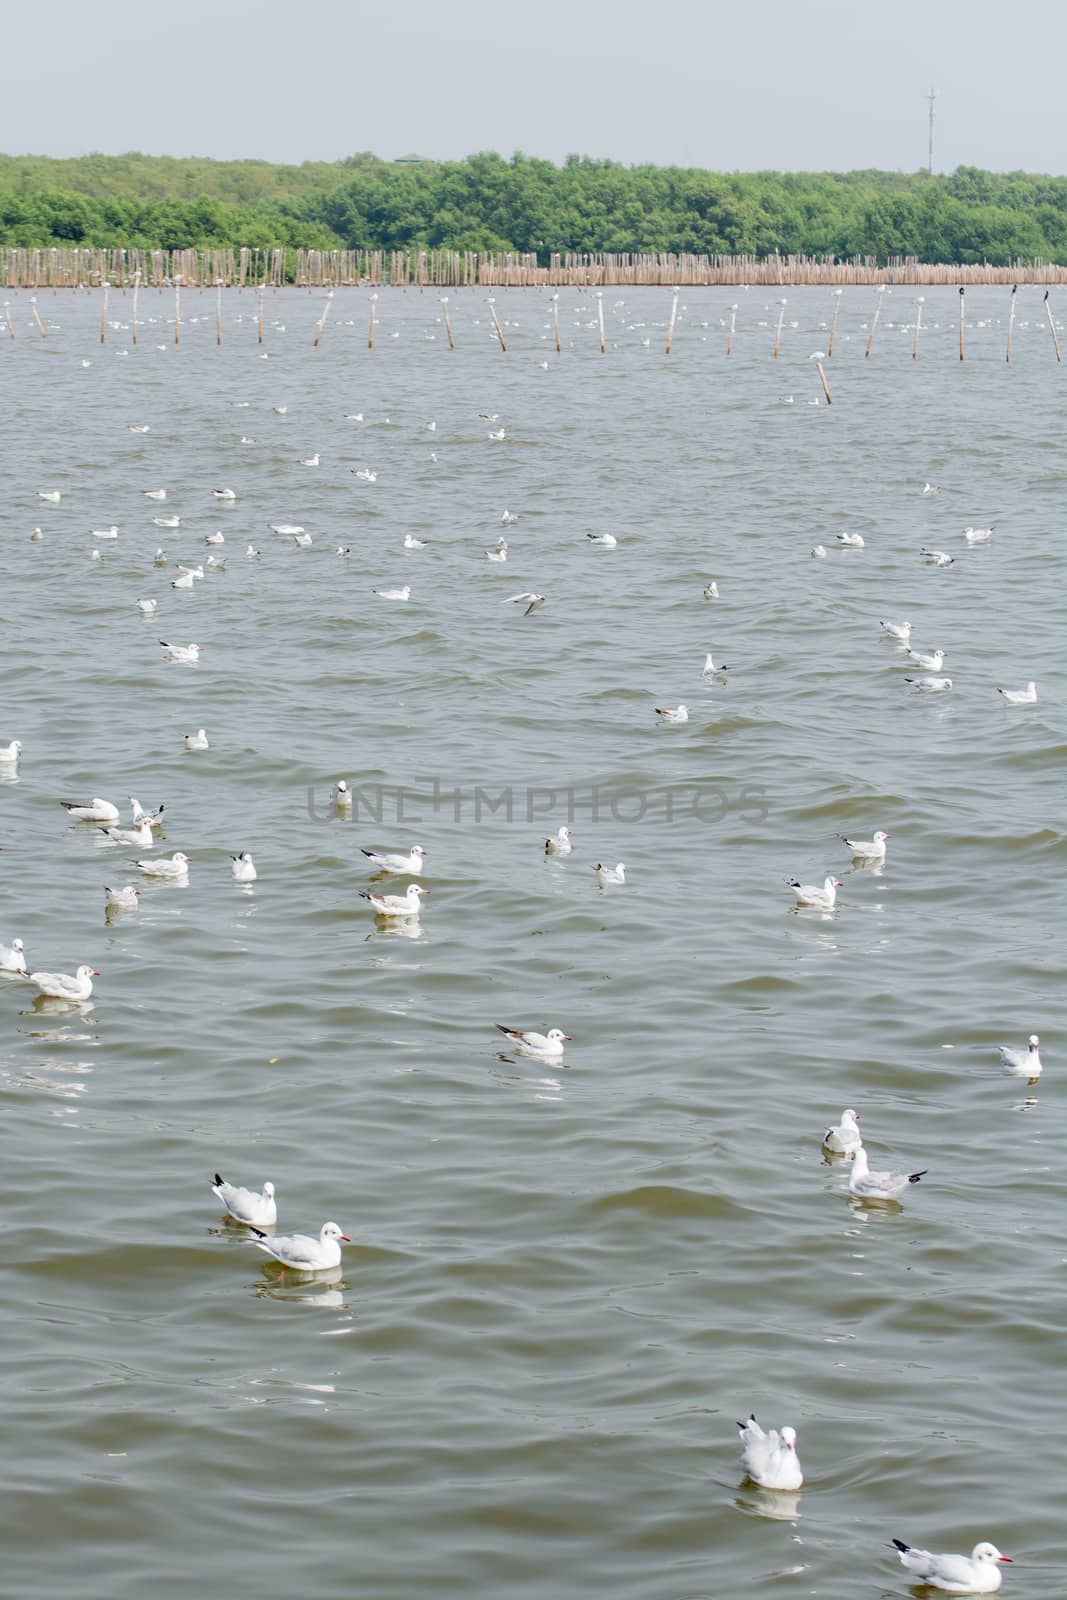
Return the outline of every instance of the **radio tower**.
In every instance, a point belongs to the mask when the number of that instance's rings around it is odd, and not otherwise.
[[[932,176],[933,166],[933,143],[935,114],[934,107],[936,95],[935,89],[932,85],[929,94],[929,127],[928,150],[928,174]]]

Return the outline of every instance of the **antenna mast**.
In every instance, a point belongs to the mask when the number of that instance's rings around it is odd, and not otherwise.
[[[936,95],[935,89],[932,85],[929,92],[929,128],[928,151],[928,174],[932,176],[933,166],[933,143],[935,114],[934,107]]]

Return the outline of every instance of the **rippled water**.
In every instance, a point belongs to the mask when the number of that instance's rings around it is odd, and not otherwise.
[[[809,353],[826,345],[827,291],[790,292],[781,359],[771,360],[776,306],[760,292],[686,290],[669,361],[663,291],[607,292],[608,354],[600,357],[592,294],[563,293],[560,360],[541,293],[497,294],[509,351],[499,351],[482,295],[453,295],[450,354],[435,293],[381,293],[373,353],[365,292],[338,293],[318,351],[310,343],[323,299],[288,290],[268,301],[267,362],[258,358],[253,295],[227,297],[219,351],[212,296],[185,295],[177,350],[170,294],[142,295],[139,347],[117,326],[99,346],[99,297],[40,297],[50,338],[38,339],[23,295],[0,364],[6,386],[1,740],[23,739],[21,769],[1,771],[3,940],[21,934],[35,969],[100,968],[94,1006],[80,1014],[34,1007],[28,986],[0,984],[2,1054],[7,1581],[41,1600],[187,1595],[688,1598],[791,1591],[837,1599],[907,1592],[890,1537],[950,1550],[990,1537],[1016,1558],[1004,1592],[1044,1600],[1065,1592],[1055,1489],[1065,1424],[1055,1370],[1063,1203],[1062,908],[1064,386],[1036,290],[1023,290],[1009,367],[1005,291],[969,292],[967,362],[958,362],[955,291],[927,291],[919,359],[912,362],[911,295],[895,291],[864,362],[870,291],[846,292],[825,408]],[[189,887],[145,886],[138,913],[104,920],[103,885],[131,881],[130,852],[65,819],[59,799],[127,795],[167,806],[166,846],[193,857]],[[355,1238],[332,1279],[284,1277],[217,1215],[214,1170],[239,1183],[276,1182],[283,1227],[313,1230],[332,1216]],[[857,1208],[820,1152],[821,1131],[848,1104],[860,1108],[873,1164],[930,1171],[901,1207]],[[428,848],[427,908],[416,926],[374,924],[361,845]],[[734,1418],[796,1425],[807,1482],[797,1497],[743,1483]],[[948,649],[952,694],[915,695],[880,618],[911,618],[919,645]],[[564,1067],[513,1058],[495,1021],[572,1033]],[[1001,1077],[995,1046],[1040,1032],[1047,1073],[1034,1089]],[[844,878],[837,914],[791,913],[787,878]],[[228,566],[186,594],[168,579],[221,526]],[[852,871],[838,832],[893,834],[886,871]],[[329,818],[328,786],[343,775],[363,791],[355,820]],[[161,663],[158,639],[203,644],[198,668]],[[575,854],[546,862],[541,841],[571,814]],[[486,562],[505,507],[518,514],[507,564]],[[248,848],[260,869],[251,891],[232,884],[227,856]],[[1009,709],[993,691],[1033,678],[1039,704]],[[622,860],[626,887],[598,892],[591,865]],[[497,602],[528,587],[548,596],[534,616]],[[309,551],[267,530],[273,520],[307,525]],[[994,541],[971,551],[959,529],[993,520]],[[653,708],[682,701],[688,725],[658,727]],[[925,542],[957,555],[944,572],[920,565]],[[705,651],[730,664],[727,683],[701,679]],[[741,302],[733,357],[723,358],[730,298]],[[211,751],[186,755],[181,734],[203,724]],[[376,600],[371,589],[407,582],[408,606]],[[833,547],[842,528],[865,535],[861,552]]]

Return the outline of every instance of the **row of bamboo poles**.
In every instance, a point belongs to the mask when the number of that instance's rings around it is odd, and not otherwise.
[[[923,263],[912,257],[893,257],[883,266],[872,257],[851,260],[775,254],[768,257],[676,254],[552,254],[548,266],[540,266],[535,254],[512,252],[310,250],[206,248],[176,250],[0,247],[0,284],[8,288],[88,288],[108,284],[121,289],[133,284],[240,287],[291,283],[309,287],[372,285],[459,287],[585,287],[749,285],[753,286],[948,285],[1067,284],[1067,265],[1018,261],[1009,266]]]

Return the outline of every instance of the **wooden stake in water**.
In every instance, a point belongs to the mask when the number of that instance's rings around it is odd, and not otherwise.
[[[881,285],[878,289],[878,298],[874,315],[872,320],[865,352],[865,358],[870,356],[884,298],[887,291],[887,285]]]
[[[823,352],[817,351],[811,355],[809,359],[815,362],[819,374],[827,406],[831,405],[832,401],[826,377],[824,368],[822,364],[825,357]]]
[[[216,283],[216,338],[217,346],[221,346],[222,338],[221,303],[222,280],[217,278]]]
[[[678,305],[678,300],[680,291],[678,287],[674,287],[672,291],[673,297],[666,344],[665,354],[669,356],[671,352]]]
[[[1006,363],[1010,364],[1013,328],[1016,312],[1016,303],[1017,285],[1012,287],[1006,349]]]
[[[138,298],[139,290],[141,279],[141,273],[138,269],[134,275],[133,297],[132,308],[132,344],[137,345],[137,320]]]
[[[493,297],[490,297],[488,302],[493,322],[502,351],[506,353],[506,345],[503,332],[495,308],[495,302]]]
[[[102,346],[105,342],[107,317],[109,294],[109,284],[106,280],[102,285],[103,295],[100,331],[100,342]]]
[[[922,309],[925,301],[925,297],[921,296],[916,298],[915,302],[917,309],[913,342],[912,357],[913,360],[917,359],[918,344],[922,325]]]
[[[368,335],[368,348],[373,349],[376,318],[376,304],[378,297],[375,292],[370,298],[370,315]]]
[[[318,348],[328,314],[332,304],[333,290],[331,289],[328,293],[322,312],[317,324],[313,344],[313,348]],[[373,342],[373,328],[372,326],[371,339],[371,346]]]
[[[1061,352],[1057,332],[1049,299],[1049,291],[1046,290],[1044,299],[1045,307],[1053,340],[1057,362],[1061,362]]]
[[[448,341],[450,351],[454,349],[454,341],[452,329],[450,321],[448,306],[449,304],[448,297],[443,297],[441,302],[443,307],[444,319]]]
[[[261,283],[258,287],[257,296],[257,343],[263,344],[264,307],[265,283]]]
[[[827,349],[827,359],[832,358],[838,318],[843,293],[843,289],[838,288],[833,291],[834,297],[834,305]]]
[[[959,288],[959,358],[961,362],[964,360],[965,354],[964,331],[965,301],[965,287],[961,285]]]
[[[596,291],[598,318],[600,345],[600,351],[603,356],[606,348],[605,339],[605,333],[602,291]]]
[[[10,312],[10,303],[5,301],[3,305],[4,314],[7,328],[10,339],[14,340],[16,336]]]
[[[730,320],[726,356],[731,357],[734,338],[737,312],[739,308],[737,304],[730,305]]]
[[[557,291],[553,296],[554,325],[555,345],[558,356],[561,352],[561,341],[559,321],[559,295]]]
[[[785,312],[787,302],[784,298],[778,301],[779,311],[773,355],[773,359],[778,359]]]
[[[180,341],[180,293],[181,279],[180,275],[174,278],[175,300],[175,344],[178,345]]]
[[[30,299],[31,308],[36,325],[42,339],[47,339],[47,334],[37,309],[36,301],[36,297],[32,296]]]

